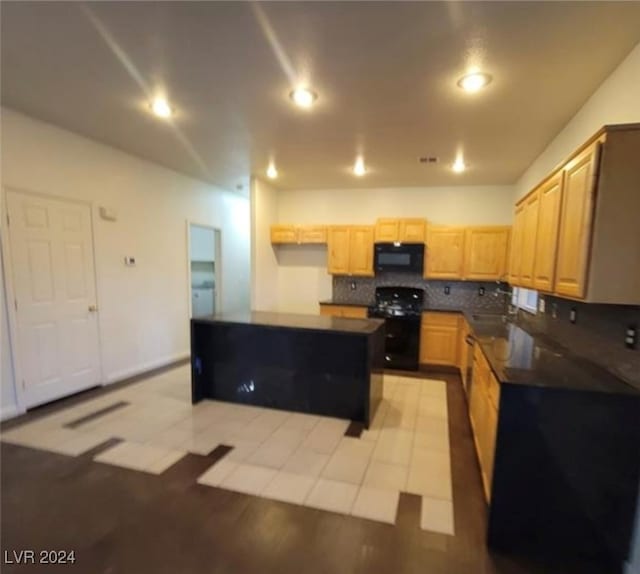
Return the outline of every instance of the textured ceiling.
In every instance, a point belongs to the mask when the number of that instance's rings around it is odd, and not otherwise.
[[[275,185],[289,189],[513,183],[640,39],[640,2],[528,2],[402,3],[398,2],[168,3],[164,2],[74,3],[2,3],[2,104],[190,175],[233,189],[246,184],[251,174],[262,176],[271,158],[281,173]],[[495,77],[486,91],[470,96],[456,87],[456,80],[472,65],[479,65]],[[311,112],[294,108],[287,96],[293,84],[308,80],[320,96]],[[177,110],[172,123],[158,120],[148,112],[148,98],[164,90]],[[371,172],[357,179],[349,171],[357,153],[363,153]],[[453,174],[448,167],[460,150],[470,167],[464,174]],[[419,164],[418,156],[438,155],[439,165]]]

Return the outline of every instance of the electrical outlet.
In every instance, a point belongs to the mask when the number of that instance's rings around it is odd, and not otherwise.
[[[447,284],[444,288],[444,293],[445,295],[449,295],[450,293],[450,286],[448,285]]]
[[[538,303],[538,308],[540,313],[543,314],[545,313],[545,306],[546,308],[545,299],[542,297],[540,297]]]
[[[558,308],[557,303],[552,303],[551,306],[551,315],[553,319],[556,319],[557,317],[557,310]]]
[[[577,320],[577,309],[574,307],[572,307],[570,311],[569,318],[570,322],[573,324],[575,324]]]
[[[478,290],[478,296],[484,296],[485,294],[485,288],[484,286],[480,286]]]
[[[353,280],[350,284],[350,289],[352,290],[356,290],[357,286],[356,282],[354,281]]]
[[[637,344],[637,325],[631,325],[628,326],[626,330],[625,341],[625,347],[629,349],[635,349]]]
[[[126,266],[134,266],[136,265],[136,261],[135,257],[131,256],[125,256],[124,258],[124,262]]]

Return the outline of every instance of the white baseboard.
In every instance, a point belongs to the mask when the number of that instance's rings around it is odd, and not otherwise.
[[[26,411],[22,409],[16,404],[12,405],[3,405],[0,409],[0,421],[9,420],[7,419],[13,418],[25,413]]]
[[[142,374],[146,372],[172,364],[172,363],[187,359],[190,357],[190,352],[183,352],[156,360],[147,362],[136,366],[118,371],[107,375],[104,385],[115,383]]]

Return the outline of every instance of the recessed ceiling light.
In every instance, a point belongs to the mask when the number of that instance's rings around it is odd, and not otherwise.
[[[290,92],[290,97],[295,104],[299,107],[307,109],[311,107],[314,103],[318,97],[316,93],[310,89],[305,87],[299,87]]]
[[[272,162],[268,167],[266,171],[267,176],[271,179],[273,179],[277,178],[278,174],[278,172],[274,164]]]
[[[361,156],[356,159],[353,169],[354,176],[355,175],[360,177],[366,174],[366,169],[363,158]]]
[[[171,117],[173,113],[173,111],[168,102],[165,98],[159,96],[155,98],[151,103],[151,109],[153,113],[157,116],[165,119]]]
[[[464,162],[463,158],[460,156],[456,158],[456,159],[452,165],[452,170],[457,173],[461,173],[464,172],[467,166]]]
[[[464,76],[458,80],[457,85],[462,89],[468,92],[473,93],[478,91],[487,86],[492,81],[492,77],[488,74],[479,72],[473,72]]]

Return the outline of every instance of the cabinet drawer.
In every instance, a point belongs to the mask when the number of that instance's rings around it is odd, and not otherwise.
[[[307,244],[322,244],[327,242],[327,230],[326,226],[318,225],[306,225],[300,227],[298,231],[298,239],[300,243]]]
[[[272,244],[289,243],[298,243],[298,231],[296,227],[292,225],[273,225],[270,230],[271,242]]]
[[[427,312],[422,314],[422,323],[423,327],[426,325],[441,326],[445,326],[454,328],[458,328],[460,316],[456,313]]]
[[[367,307],[349,306],[343,306],[343,312],[342,316],[348,318],[367,318],[368,312]]]

